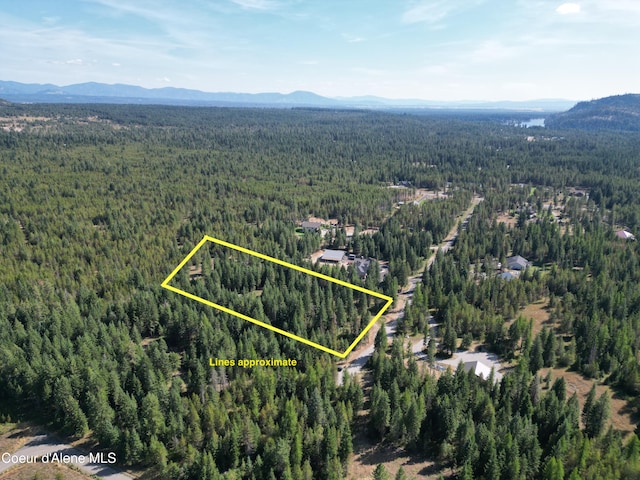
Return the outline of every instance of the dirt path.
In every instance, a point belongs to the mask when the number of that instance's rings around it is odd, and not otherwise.
[[[13,452],[1,452],[11,454],[0,462],[0,474],[13,468],[24,464],[26,460],[20,460],[20,456],[27,458],[35,457],[41,459],[44,455],[53,460],[55,453],[59,456],[69,455],[69,461],[59,461],[68,465],[74,465],[83,472],[106,480],[131,480],[135,477],[119,471],[114,467],[108,464],[109,458],[107,452],[103,454],[102,464],[97,461],[89,462],[89,454],[71,445],[63,443],[54,436],[43,431],[38,431],[23,440],[23,445]]]

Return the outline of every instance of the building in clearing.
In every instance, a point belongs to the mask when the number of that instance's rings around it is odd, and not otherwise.
[[[322,262],[329,263],[338,263],[342,261],[345,255],[345,251],[339,250],[332,250],[326,249],[320,259]]]
[[[519,255],[518,255],[507,258],[507,264],[509,269],[514,270],[523,270],[530,266],[530,262],[526,259]]]
[[[627,240],[635,240],[635,236],[631,233],[625,229],[621,230],[620,230],[615,233],[616,237]]]
[[[303,221],[301,225],[302,228],[307,232],[317,232],[319,231],[321,227],[321,223],[317,222],[315,222]]]
[[[466,372],[472,371],[477,376],[481,377],[486,380],[490,377],[491,372],[491,368],[485,364],[479,361],[473,361],[464,363],[464,368]]]
[[[505,272],[501,274],[501,278],[504,280],[508,281],[512,280],[516,278],[512,273],[508,272]]]
[[[354,266],[358,275],[361,279],[365,279],[371,264],[371,259],[360,258],[354,261]]]

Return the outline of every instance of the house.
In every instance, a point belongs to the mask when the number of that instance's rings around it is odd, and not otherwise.
[[[345,255],[345,251],[339,250],[332,250],[326,249],[320,259],[322,262],[329,263],[338,263],[342,261]]]
[[[530,266],[530,262],[526,259],[519,255],[518,255],[507,258],[507,264],[509,269],[514,270],[519,270],[517,271],[523,270]]]
[[[489,379],[491,372],[491,368],[485,364],[479,361],[472,361],[464,363],[464,369],[466,372],[473,371],[474,374],[486,380]]]
[[[621,230],[620,230],[615,233],[616,237],[627,240],[635,240],[635,236],[631,233],[629,232],[625,229]]]
[[[360,258],[354,261],[354,266],[358,275],[361,279],[365,279],[367,275],[369,269],[371,265],[371,259]]]
[[[508,281],[512,280],[516,278],[512,273],[508,272],[505,272],[501,274],[501,278],[504,280]]]
[[[303,221],[301,225],[304,231],[309,232],[318,232],[320,229],[322,224],[319,222],[317,222]]]

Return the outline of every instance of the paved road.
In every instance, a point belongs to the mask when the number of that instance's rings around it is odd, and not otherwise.
[[[446,254],[456,242],[459,232],[457,223],[450,231],[441,244],[434,248],[432,248],[433,254],[427,259],[427,269],[429,269],[435,260],[436,255],[439,250]],[[461,216],[462,220],[461,224],[465,224],[472,215],[475,208],[484,198],[478,196],[474,196],[469,207]]]
[[[358,353],[345,367],[338,372],[337,379],[337,385],[341,385],[343,382],[344,371],[349,371],[350,375],[353,376],[360,373],[367,362],[373,355],[374,351],[374,346],[373,344]],[[396,331],[397,319],[384,324],[387,336],[388,342],[392,341]],[[405,312],[400,312],[399,317],[400,319]]]
[[[82,451],[70,445],[62,443],[53,436],[46,433],[39,433],[30,438],[24,446],[12,453],[12,457],[17,456],[40,457],[47,455],[50,459],[53,454],[75,456],[78,458],[84,454],[86,463],[74,462],[70,462],[81,470],[89,475],[94,475],[100,478],[108,480],[132,480],[134,477],[119,471],[107,464],[91,463],[88,462],[88,453]],[[13,458],[9,458],[9,463],[0,460],[0,473],[8,470],[19,463],[12,463]],[[104,461],[108,460],[106,453],[104,453]]]
[[[420,283],[425,268],[429,269],[435,260],[437,251],[442,250],[444,254],[451,249],[458,235],[458,223],[450,231],[441,244],[434,249],[432,254],[428,259],[425,267],[417,272],[408,279],[408,288],[401,293],[398,298],[399,312],[385,315],[386,318],[391,320],[385,325],[388,340],[391,342],[396,330],[397,321],[404,317],[404,308],[411,303],[414,291],[418,283]],[[344,370],[348,370],[351,375],[359,374],[368,360],[373,356],[374,346],[372,345],[358,352],[354,352],[349,360],[338,373],[337,380],[338,385],[342,384]],[[473,198],[469,207],[462,215],[463,220],[462,223],[466,222],[471,216],[475,208],[484,198],[477,196]],[[421,340],[413,344],[412,349],[419,360],[426,359],[426,354],[422,353],[423,341]],[[429,323],[433,324],[432,316]],[[376,334],[372,330],[371,334]]]
[[[442,242],[437,247],[433,248],[433,252],[427,260],[425,267],[421,269],[409,278],[409,285],[398,297],[399,302],[405,300],[401,312],[385,316],[393,319],[385,324],[385,328],[389,342],[393,341],[398,321],[404,317],[404,310],[411,302],[416,285],[422,281],[422,275],[425,269],[431,268],[431,266],[435,260],[438,250],[442,250],[443,253],[447,253],[453,246],[458,237],[460,225],[456,223]],[[370,346],[352,355],[348,362],[338,373],[337,384],[341,385],[345,370],[348,370],[351,375],[356,375],[362,372],[363,367],[373,355],[374,346]],[[465,225],[473,213],[473,211],[484,198],[476,196],[471,200],[471,204],[461,216],[463,220],[461,224]],[[426,360],[427,355],[422,352],[423,347],[423,340],[419,340],[412,345],[412,349],[415,355],[417,360]],[[499,363],[484,361],[490,366],[496,366],[496,371],[501,367]],[[436,326],[432,316],[429,320],[429,324]]]

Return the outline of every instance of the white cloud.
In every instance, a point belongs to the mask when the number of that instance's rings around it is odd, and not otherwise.
[[[83,67],[93,65],[97,63],[97,60],[87,61],[81,58],[71,58],[73,59],[63,60],[64,61],[58,60],[51,60],[46,63],[54,65],[63,65],[78,66]]]
[[[279,7],[279,3],[272,0],[231,0],[234,4],[238,5],[244,9],[251,10],[263,10],[263,11],[275,9]]]
[[[562,15],[575,14],[580,13],[581,9],[580,5],[576,3],[566,3],[562,4],[556,8],[556,12]]]
[[[358,36],[346,33],[343,33],[342,36],[347,42],[352,43],[359,43],[365,41],[365,38]]]
[[[448,16],[456,12],[472,8],[485,2],[483,0],[423,0],[418,2],[414,2],[412,7],[405,11],[402,16],[402,21],[409,24],[418,23],[436,24]]]
[[[205,7],[198,9],[188,4],[183,7],[155,1],[143,0],[132,2],[125,0],[85,0],[85,1],[101,8],[97,9],[97,16],[104,16],[116,18],[126,15],[132,15],[145,20],[165,32],[170,39],[167,45],[172,42],[172,48],[178,47],[199,49],[220,31],[217,18],[210,14],[218,12],[219,5],[214,3],[207,3]],[[246,1],[250,3],[254,1],[259,2],[263,0],[237,0],[241,2]],[[160,41],[157,36],[151,41],[156,42]],[[136,36],[141,38],[146,34],[142,33]],[[122,41],[126,39],[125,35],[121,35]]]
[[[446,17],[453,8],[452,4],[446,1],[438,1],[436,2],[424,2],[416,5],[405,12],[402,17],[403,22],[408,23],[417,23],[421,22],[432,23],[436,23]]]

